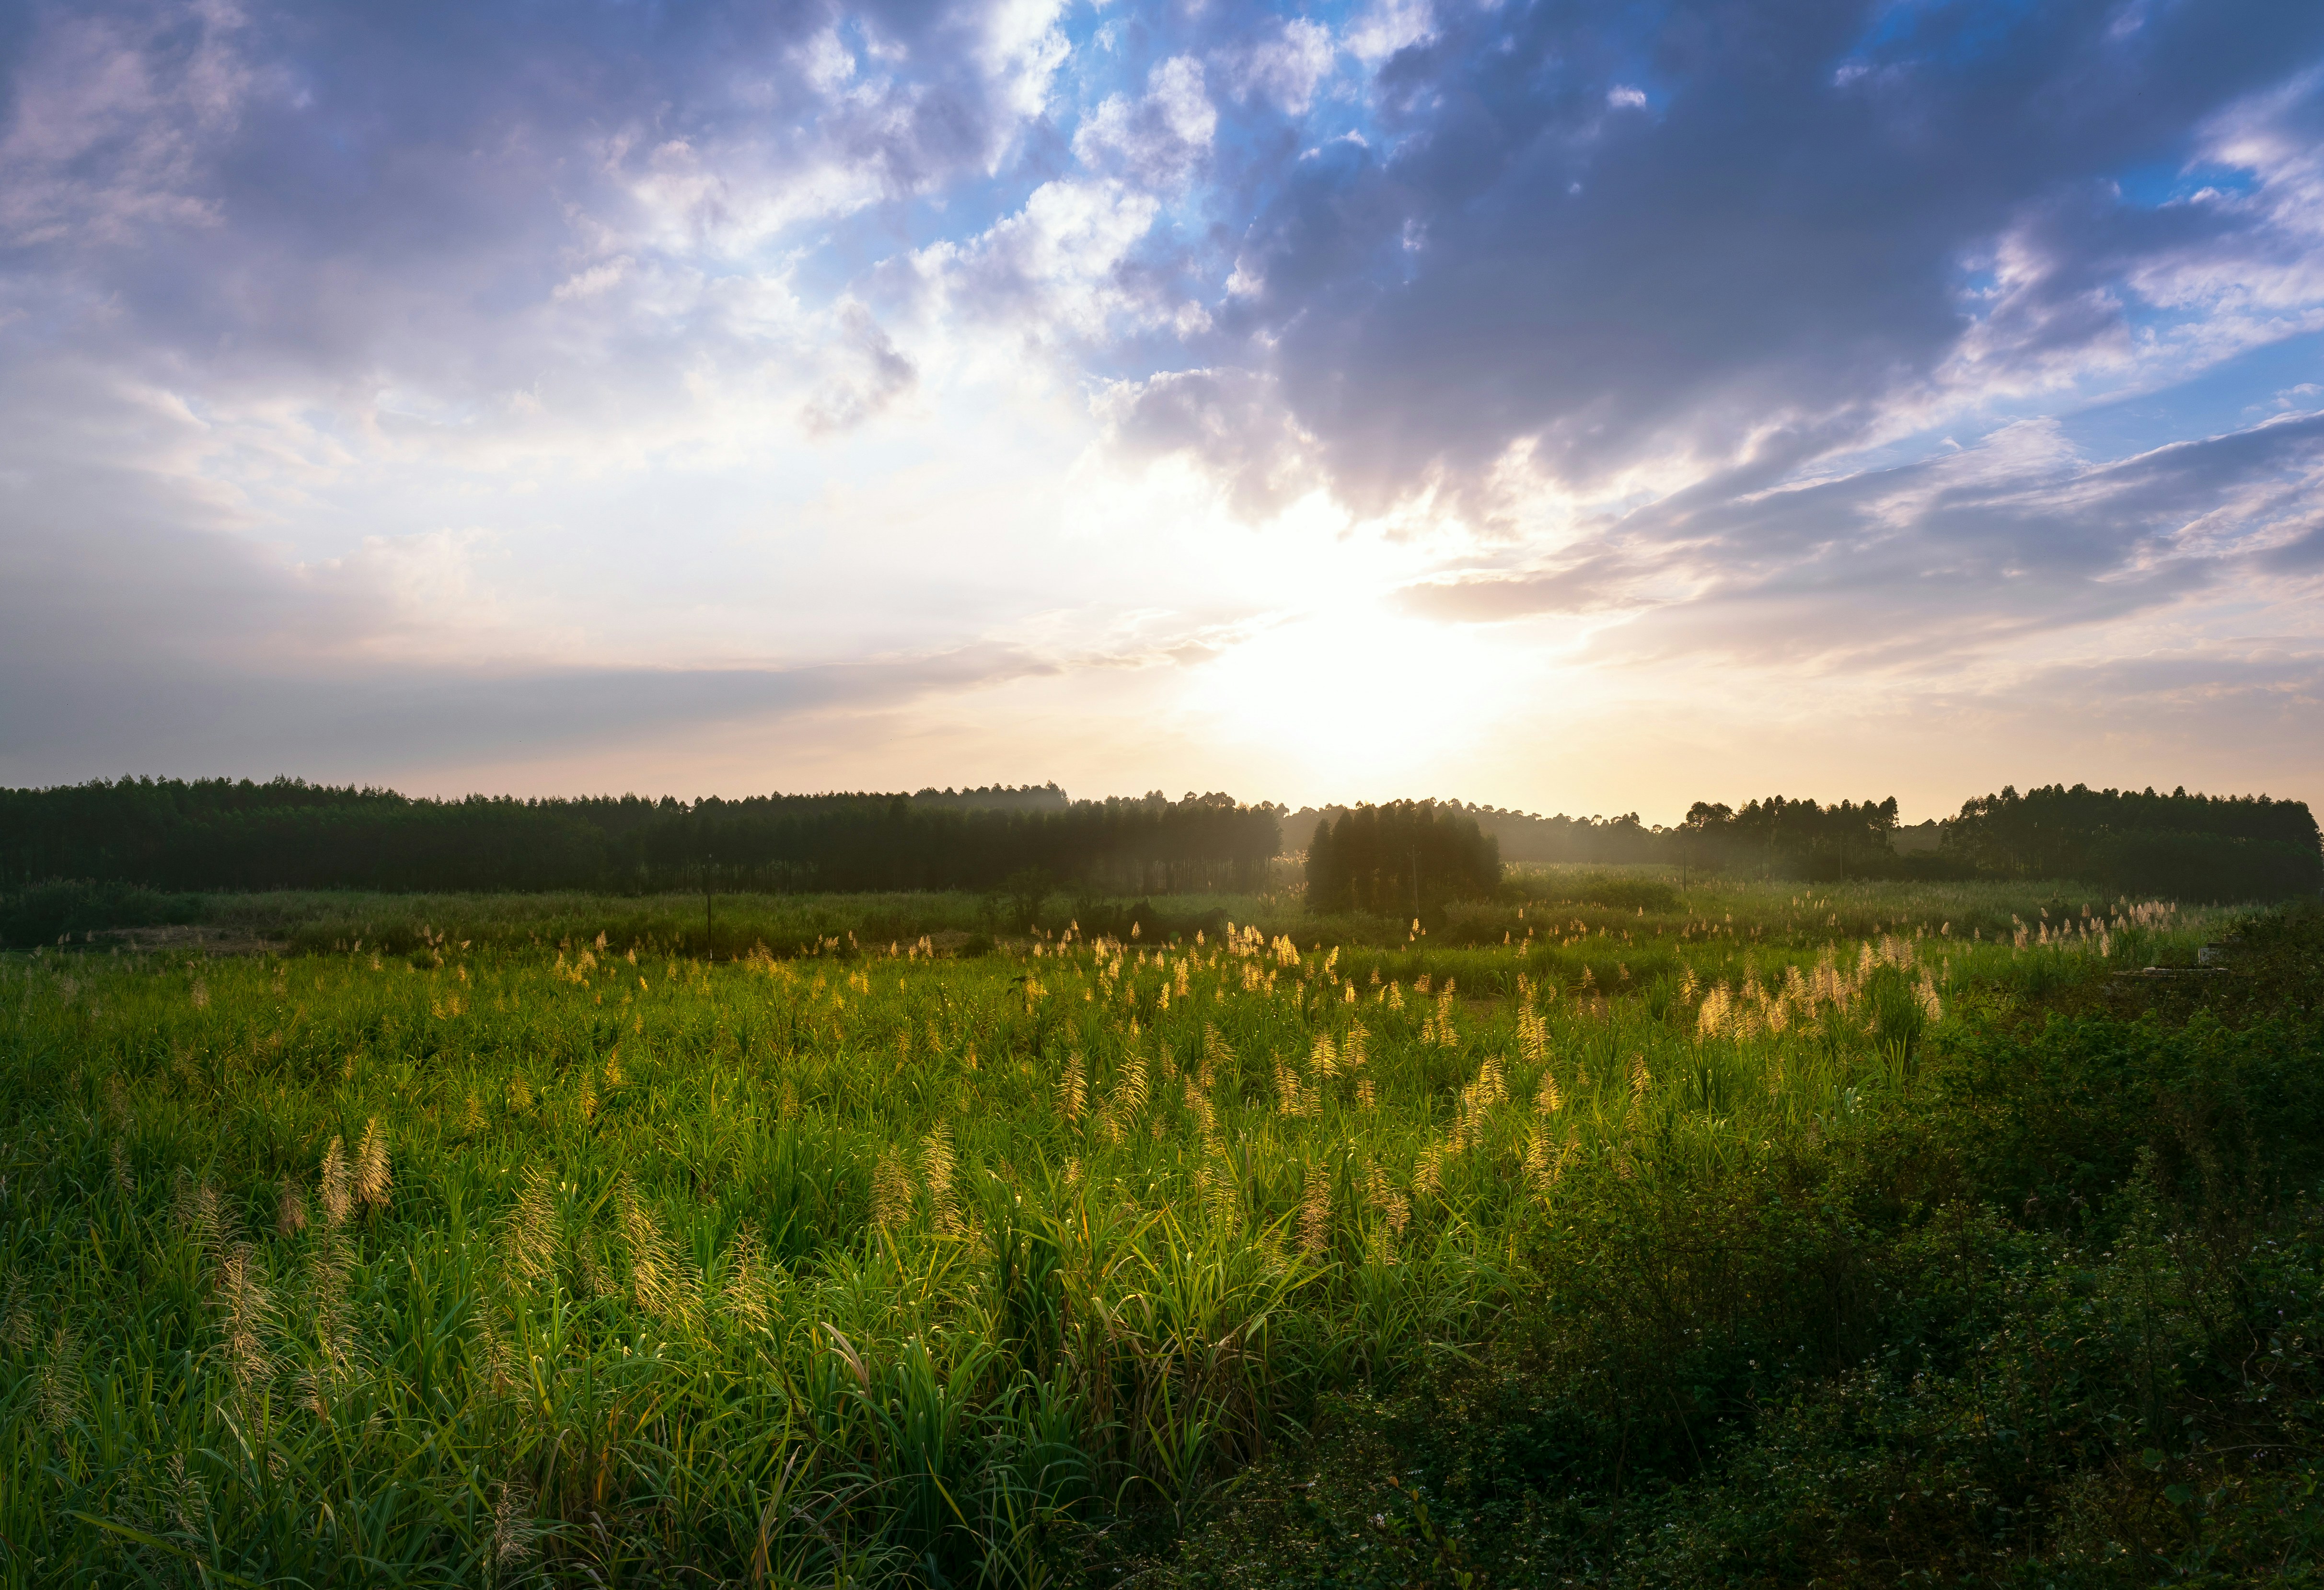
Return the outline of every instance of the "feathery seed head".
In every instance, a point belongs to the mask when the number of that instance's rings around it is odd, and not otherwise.
[[[1321,1161],[1311,1163],[1307,1169],[1300,1223],[1302,1252],[1310,1255],[1320,1255],[1329,1245],[1332,1228],[1332,1193],[1330,1172]]]
[[[279,1234],[287,1237],[295,1236],[308,1228],[309,1219],[305,1200],[296,1183],[288,1176],[281,1181],[279,1190],[277,1227]]]
[[[368,1119],[355,1156],[353,1170],[353,1191],[355,1201],[374,1213],[387,1209],[392,1182],[387,1144],[375,1117]]]
[[[899,1151],[891,1144],[882,1149],[872,1176],[871,1217],[873,1226],[883,1232],[891,1232],[900,1227],[908,1218],[913,1196],[912,1184]]]

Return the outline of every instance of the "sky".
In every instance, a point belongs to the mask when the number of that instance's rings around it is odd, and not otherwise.
[[[1421,795],[1671,823],[1692,799],[1898,797],[1912,822],[2002,786],[2058,782],[2324,795],[2324,6],[2273,1],[1379,0],[1298,6],[1189,0],[331,5],[0,1],[0,785],[152,776],[293,776],[424,792],[722,794],[1056,781],[1076,795],[1211,789],[1293,804]]]

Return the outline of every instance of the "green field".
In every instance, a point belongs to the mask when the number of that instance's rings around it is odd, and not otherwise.
[[[1922,1519],[1913,1570],[2059,1583],[2185,1561],[2211,1414],[2241,1394],[2193,1361],[2287,1294],[2315,1314],[2314,1273],[2204,1280],[2203,1258],[2265,1239],[2278,1269],[2307,1241],[2314,1059],[2313,1003],[2251,1005],[2252,972],[2121,979],[2146,965],[2189,967],[2221,918],[2032,886],[1736,886],[1677,892],[1653,878],[1545,873],[1431,924],[1311,922],[1289,897],[1160,904],[1201,934],[1093,937],[1062,897],[1013,935],[973,899],[722,900],[722,960],[704,960],[700,899],[258,896],[218,916],[291,951],[217,958],[100,940],[0,961],[0,1569],[10,1583],[921,1584],[1731,1582],[1896,1581],[1902,1568],[1802,1538],[1779,1510],[1799,1477],[1747,1484],[1750,1463],[1828,1464],[1816,1504]],[[2008,1454],[2047,1477],[1997,1502],[1987,1477],[1951,1480],[1962,1524],[1849,1467],[1868,1448],[1850,1420],[1937,1419],[1931,1463],[1974,1457],[1979,1330],[2028,1328],[2055,1303],[2109,1344],[2077,1383]],[[2266,1436],[2233,1472],[2292,1476],[2236,1515],[2257,1543],[2205,1557],[2206,1571],[2303,1570],[2313,1522],[2289,1437]],[[2260,921],[2254,964],[2312,969],[2315,933]],[[2256,1349],[2307,1374],[2308,1339]]]

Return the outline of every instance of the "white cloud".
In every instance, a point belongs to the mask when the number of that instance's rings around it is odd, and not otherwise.
[[[1317,88],[1333,69],[1336,49],[1329,28],[1305,17],[1282,21],[1277,31],[1243,50],[1234,63],[1233,78],[1240,97],[1263,96],[1292,116],[1304,115],[1313,103]]]
[[[1403,50],[1425,42],[1435,36],[1436,18],[1432,0],[1374,0],[1370,6],[1352,21],[1345,33],[1347,47],[1360,60],[1374,67]]]
[[[1106,98],[1084,122],[1074,137],[1074,154],[1089,169],[1120,176],[1149,189],[1165,190],[1180,186],[1194,174],[1216,135],[1217,113],[1206,95],[1203,65],[1191,57],[1176,56],[1158,63],[1150,73],[1146,94],[1134,101],[1118,94]]]

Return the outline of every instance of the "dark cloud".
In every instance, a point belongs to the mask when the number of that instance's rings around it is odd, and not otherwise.
[[[2252,248],[2270,213],[2260,200],[2141,208],[2115,188],[2126,170],[2190,159],[2209,119],[2311,69],[2324,45],[2324,11],[2255,0],[2181,5],[1958,3],[1910,7],[1822,0],[1773,7],[1699,3],[1592,8],[1523,0],[1503,6],[1438,6],[1435,34],[1387,61],[1376,82],[1379,136],[1333,144],[1292,166],[1242,240],[1240,270],[1259,290],[1234,299],[1221,326],[1257,339],[1297,422],[1322,440],[1334,478],[1356,501],[1393,500],[1439,476],[1471,483],[1512,443],[1531,443],[1536,468],[1583,487],[1641,463],[1705,468],[1752,455],[1771,425],[1851,437],[1973,353],[1980,382],[2030,376],[2057,355],[2126,339],[2124,274],[2208,251],[2210,264]]]

